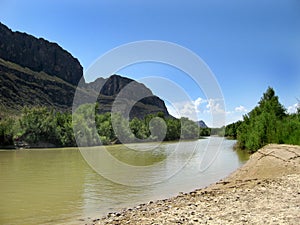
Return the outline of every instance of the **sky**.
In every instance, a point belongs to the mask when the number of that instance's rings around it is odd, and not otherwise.
[[[188,49],[202,59],[214,76],[222,92],[225,104],[226,124],[239,120],[256,106],[262,95],[269,86],[273,87],[281,102],[289,112],[293,112],[300,96],[300,0],[230,0],[226,1],[216,0],[161,1],[155,0],[148,1],[128,0],[124,1],[112,0],[42,0],[0,0],[0,21],[12,29],[31,34],[57,43],[79,60],[86,72],[100,56],[117,47],[132,42],[147,40],[156,40],[174,43]],[[190,100],[186,102],[179,98],[170,102],[166,101],[169,111],[176,116],[186,116],[195,120],[202,119],[209,125],[213,127],[212,116],[220,111],[218,99],[209,98],[204,89],[194,82],[190,75],[177,68],[160,63],[147,62],[131,65],[121,69],[118,74],[139,80],[151,76],[163,78],[174,83],[185,91]],[[158,95],[163,98],[162,87],[158,90],[150,85],[146,84]],[[99,71],[95,76],[86,80],[91,81],[100,76],[110,76]],[[165,88],[165,92],[177,94],[174,90]]]

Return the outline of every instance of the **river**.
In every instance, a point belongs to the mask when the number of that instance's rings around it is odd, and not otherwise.
[[[92,169],[84,159],[80,151],[76,148],[50,149],[40,149],[0,151],[0,224],[29,224],[83,224],[82,219],[95,218],[110,212],[126,207],[131,207],[137,204],[173,196],[181,192],[185,192],[204,187],[225,177],[245,163],[248,158],[247,154],[233,150],[234,140],[224,140],[219,151],[214,153],[217,157],[210,156],[212,163],[201,167],[201,161],[203,161],[204,150],[210,140],[210,138],[196,141],[198,147],[191,152],[190,145],[195,146],[195,141],[184,142],[181,147],[184,154],[169,154],[176,143],[164,143],[155,151],[135,152],[121,145],[109,146],[105,148],[112,155],[125,163],[147,169],[143,177],[133,177],[133,173],[126,170],[114,171],[117,167],[113,166],[109,169],[115,173],[114,182],[100,175]],[[153,143],[137,144],[141,147],[146,149],[152,147]],[[164,167],[152,167],[164,161],[169,161]],[[183,164],[178,172],[173,169]],[[130,181],[127,185],[124,181]]]

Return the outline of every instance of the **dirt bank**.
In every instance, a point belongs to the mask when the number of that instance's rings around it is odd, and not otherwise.
[[[225,179],[204,189],[197,190],[193,192],[179,195],[173,198],[151,202],[132,208],[127,209],[121,212],[112,213],[100,219],[93,220],[91,224],[299,224],[300,218],[300,146],[282,145],[268,145],[261,149],[250,157],[249,161],[241,168]]]

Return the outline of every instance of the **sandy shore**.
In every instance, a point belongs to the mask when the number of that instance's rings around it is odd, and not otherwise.
[[[90,224],[300,224],[300,146],[282,145],[267,145],[251,156],[248,162],[241,168],[232,174],[227,178],[206,188],[187,193],[183,193],[173,198],[151,202],[126,209],[120,212],[111,213],[100,219],[94,219]]]

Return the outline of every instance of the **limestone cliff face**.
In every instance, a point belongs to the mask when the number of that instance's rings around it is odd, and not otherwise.
[[[159,112],[163,112],[165,116],[170,116],[163,100],[153,94],[150,89],[143,84],[133,80],[129,78],[123,77],[119,75],[113,75],[106,79],[99,78],[93,82],[87,84],[88,89],[95,91],[95,93],[99,93],[98,100],[100,105],[99,112],[102,113],[110,111],[113,104],[118,97],[118,103],[119,111],[125,113],[129,113],[131,119],[135,117],[142,118],[148,114],[155,114]],[[129,106],[133,103],[133,107]]]
[[[73,99],[77,85],[83,74],[83,70],[78,60],[65,50],[55,43],[51,43],[43,39],[38,39],[28,34],[12,31],[0,22],[0,106],[16,112],[26,106],[30,107],[35,106],[45,106],[52,107],[60,111],[71,111],[73,103]],[[130,111],[130,118],[137,117],[142,119],[145,115],[163,112],[167,117],[169,114],[163,100],[153,94],[146,86],[131,79],[117,75],[113,75],[107,79],[99,78],[93,82],[86,84],[85,81],[81,91],[85,104],[88,100],[98,96],[99,108],[99,113],[110,112],[113,104],[120,93],[122,93],[120,111],[125,112]],[[126,107],[133,103],[135,103],[133,107]],[[139,99],[141,95],[147,97]],[[127,89],[127,85],[131,87]]]
[[[69,111],[71,108],[76,87],[58,78],[49,75],[43,72],[35,72],[27,68],[23,68],[14,63],[10,63],[1,59],[0,60],[0,100],[1,106],[19,113],[22,108],[26,106],[30,107],[35,106],[45,106],[53,108],[60,111]]]
[[[0,58],[17,64],[23,67],[26,67],[36,72],[44,72],[50,75],[58,77],[67,82],[73,85],[77,85],[83,74],[83,70],[78,60],[69,53],[60,47],[58,44],[50,42],[41,38],[38,39],[32,36],[25,33],[18,32],[14,32],[1,23],[0,24]]]
[[[207,128],[208,127],[203,120],[198,121],[196,122],[199,127],[202,128]]]

